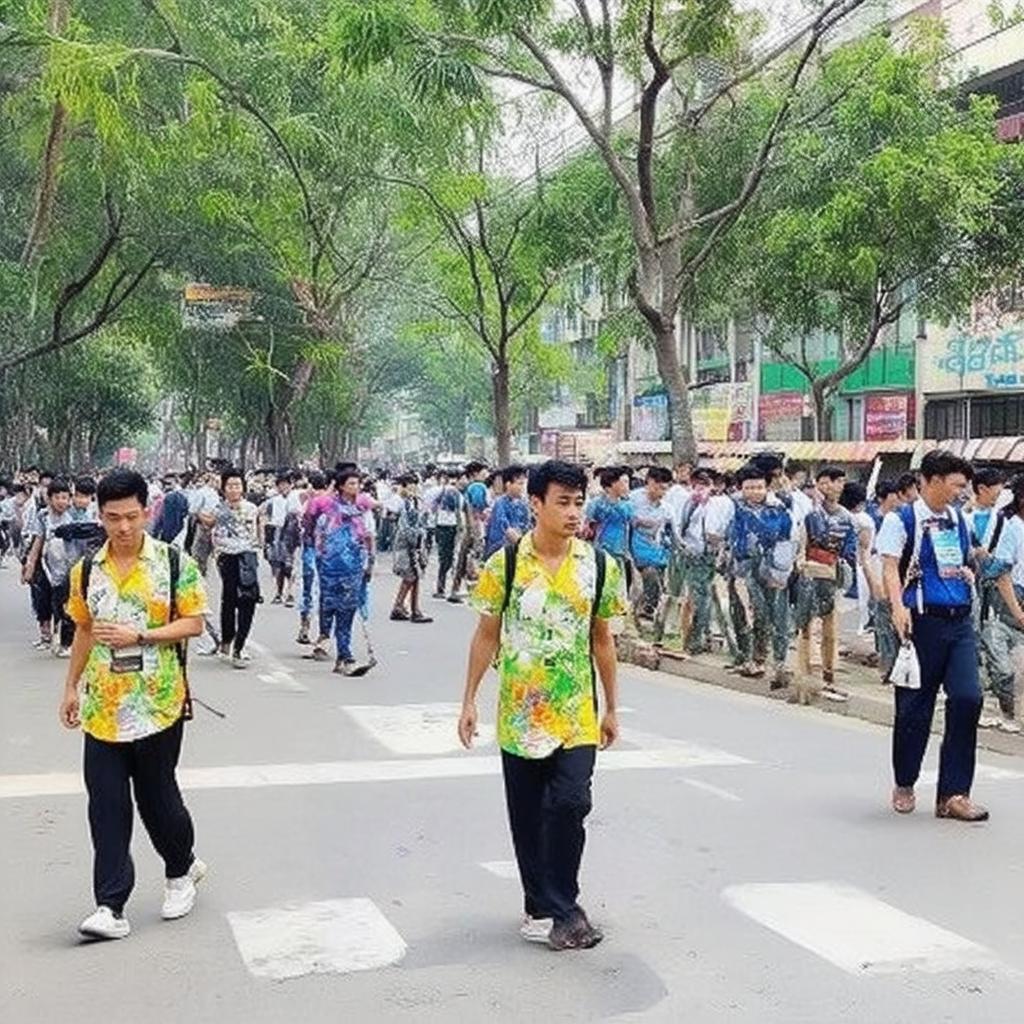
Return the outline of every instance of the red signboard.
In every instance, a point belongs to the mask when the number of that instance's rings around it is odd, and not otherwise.
[[[906,437],[910,410],[907,394],[897,395],[868,395],[865,400],[864,438],[868,441],[897,440]]]

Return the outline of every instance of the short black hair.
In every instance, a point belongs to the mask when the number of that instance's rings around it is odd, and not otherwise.
[[[713,481],[713,477],[711,471],[704,469],[697,469],[692,472],[691,479],[691,483],[711,484]]]
[[[342,488],[347,481],[352,478],[361,479],[361,476],[357,468],[354,464],[347,464],[336,470],[334,477],[335,484],[338,489]]]
[[[558,485],[585,495],[587,486],[586,473],[581,466],[557,460],[549,460],[535,467],[530,471],[528,481],[528,494],[544,501],[551,485]]]
[[[876,486],[875,493],[875,497],[877,501],[881,502],[894,494],[898,494],[898,487],[896,482],[890,479],[886,479],[879,482]]]
[[[671,484],[673,481],[673,474],[668,468],[661,466],[653,466],[648,469],[647,478],[648,482],[653,481],[659,483]]]
[[[846,472],[841,468],[834,466],[824,466],[817,471],[815,475],[815,481],[825,478],[834,481],[846,476]]]
[[[283,470],[279,470],[275,476],[275,483],[280,483],[284,482],[291,483],[295,481],[291,471]]]
[[[308,477],[308,483],[312,489],[321,490],[325,488],[327,483],[326,475],[319,471],[312,471]]]
[[[116,469],[102,478],[97,487],[97,503],[101,510],[108,502],[136,497],[142,507],[146,507],[148,503],[149,492],[147,482],[143,476],[135,470],[127,469]]]
[[[487,465],[485,463],[478,461],[472,461],[467,463],[464,470],[465,475],[468,477],[474,476],[482,471],[487,469]]]
[[[606,489],[610,487],[622,477],[631,475],[628,467],[622,466],[617,467],[607,467],[601,470],[599,476],[599,482],[602,488]]]
[[[74,482],[74,490],[76,494],[82,494],[91,496],[96,494],[97,488],[96,481],[90,476],[83,475],[76,478]]]
[[[524,465],[513,464],[501,470],[501,475],[503,480],[506,485],[514,482],[515,480],[529,476],[529,471]]]
[[[973,470],[970,463],[946,449],[937,449],[927,453],[922,460],[920,471],[923,478],[927,480],[937,477],[944,477],[953,474],[962,474],[969,482],[973,477]]]
[[[849,481],[845,483],[839,501],[840,505],[850,511],[865,503],[867,499],[866,487],[861,483],[854,481]]]
[[[227,482],[232,479],[239,479],[242,483],[244,488],[246,483],[244,475],[240,469],[229,466],[223,469],[220,475],[220,480],[222,489],[226,486]]]
[[[997,467],[983,467],[975,472],[973,480],[975,486],[1001,486],[1005,484],[1007,479],[1007,475],[1005,471]]]
[[[47,487],[47,496],[52,497],[57,494],[64,493],[70,493],[71,489],[69,481],[63,478],[55,477],[51,481]]]
[[[897,479],[896,484],[897,489],[901,494],[911,487],[919,488],[920,482],[917,474],[913,472],[908,472],[903,474]]]
[[[736,484],[741,487],[743,483],[749,480],[762,480],[767,484],[769,480],[770,472],[761,461],[752,461],[743,466],[736,474]]]
[[[755,464],[764,470],[767,475],[766,479],[769,478],[777,472],[781,472],[783,468],[783,460],[781,455],[771,452],[760,452],[752,457],[751,463]]]
[[[41,469],[37,471],[40,479],[44,478],[48,478],[52,479],[55,477],[55,473],[51,470],[47,469]]]
[[[787,461],[785,468],[786,475],[793,476],[799,473],[809,473],[809,468],[807,463],[793,459]]]

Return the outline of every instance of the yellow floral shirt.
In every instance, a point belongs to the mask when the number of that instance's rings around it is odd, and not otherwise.
[[[554,576],[534,552],[531,532],[520,540],[510,601],[503,617],[499,667],[498,743],[504,751],[526,758],[544,758],[558,749],[598,744],[599,737],[590,635],[591,615],[597,582],[595,550],[584,541],[572,539],[570,552]],[[502,616],[505,587],[505,548],[489,558],[472,593],[471,604],[481,615]],[[622,572],[614,558],[607,558],[603,592],[597,600],[597,616],[605,620],[624,616],[627,606]]]
[[[81,715],[83,730],[98,739],[110,742],[131,742],[172,727],[182,714],[186,689],[184,674],[174,644],[145,645],[142,649],[143,671],[113,672],[111,666],[111,648],[94,642],[83,673],[85,687]],[[94,556],[87,597],[82,594],[82,561],[71,569],[67,614],[79,625],[89,625],[95,618],[135,626],[141,631],[165,626],[169,620],[170,586],[170,564],[167,545],[146,535],[139,559],[127,577],[121,579],[105,545]],[[208,610],[205,587],[195,561],[182,553],[177,584],[175,618],[201,616]]]

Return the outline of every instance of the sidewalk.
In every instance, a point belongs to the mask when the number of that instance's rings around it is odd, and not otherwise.
[[[659,650],[646,641],[622,636],[618,640],[620,661],[687,679],[786,702],[794,688],[772,692],[769,688],[769,678],[749,679],[726,669],[725,659],[720,655],[685,656],[668,650]],[[844,641],[852,650],[850,656],[840,657],[836,675],[836,687],[851,694],[848,701],[839,703],[817,698],[812,705],[818,710],[845,715],[883,726],[891,726],[893,721],[893,687],[880,683],[878,670],[864,666],[861,645],[844,636]],[[978,730],[978,748],[1008,755],[1024,756],[1024,735],[1008,733],[992,727]],[[944,697],[940,692],[932,731],[942,734]],[[987,696],[981,720],[998,718],[998,706]]]

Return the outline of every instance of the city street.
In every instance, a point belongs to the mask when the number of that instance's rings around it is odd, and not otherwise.
[[[345,679],[301,657],[294,612],[264,604],[258,612],[248,672],[196,656],[191,661],[194,693],[228,715],[223,721],[200,708],[188,726],[181,775],[197,830],[197,851],[211,866],[193,915],[173,924],[160,921],[161,868],[138,822],[134,846],[138,880],[128,911],[134,933],[122,943],[82,945],[75,927],[91,906],[89,840],[79,772],[82,739],[61,729],[56,712],[65,664],[31,649],[27,595],[10,567],[0,573],[0,647],[6,703],[0,742],[1,1004],[4,1024],[59,1021],[104,1022],[464,1021],[911,1022],[1019,1021],[1024,984],[1024,933],[1018,899],[1024,865],[1024,762],[985,753],[975,793],[994,813],[983,827],[936,821],[929,812],[934,787],[922,784],[917,815],[899,820],[888,809],[888,734],[879,727],[622,666],[622,743],[600,756],[581,900],[607,937],[594,951],[556,954],[523,942],[493,729],[470,755],[458,749],[454,726],[472,617],[468,609],[431,601],[432,626],[386,621],[394,577],[378,574],[372,629],[380,666],[363,679]],[[487,682],[481,705],[483,722],[493,722],[494,682]]]

